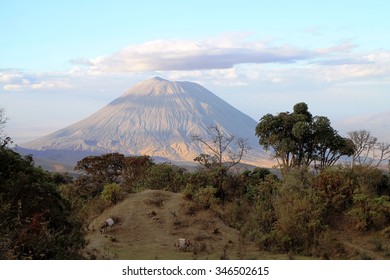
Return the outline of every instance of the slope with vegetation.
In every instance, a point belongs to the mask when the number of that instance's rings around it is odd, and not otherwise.
[[[85,244],[83,232],[81,230],[81,224],[71,216],[71,205],[60,193],[58,186],[69,182],[71,178],[58,174],[53,174],[36,167],[31,156],[23,157],[7,147],[11,141],[9,137],[5,137],[2,133],[2,126],[6,122],[0,109],[0,259],[70,259],[81,258],[79,251]]]
[[[80,257],[110,259],[228,259],[294,258],[298,257],[332,259],[390,259],[390,182],[388,174],[373,164],[368,165],[359,159],[364,153],[357,154],[357,145],[354,140],[340,137],[325,117],[312,117],[305,103],[295,105],[293,113],[283,113],[276,116],[268,115],[261,119],[256,131],[262,144],[272,148],[281,165],[282,177],[277,177],[264,167],[241,171],[231,168],[241,158],[241,153],[226,155],[231,137],[220,132],[217,138],[199,139],[210,148],[210,154],[199,155],[197,161],[202,167],[192,173],[172,164],[156,164],[149,156],[127,156],[117,153],[86,157],[75,166],[80,175],[75,179],[46,172],[33,166],[31,157],[24,158],[8,149],[4,136],[1,147],[0,193],[2,221],[0,246],[1,258],[75,258]],[[177,238],[189,238],[192,244],[186,252],[178,252],[173,245]],[[98,233],[99,226],[109,217],[115,218],[116,225],[105,234]],[[338,164],[336,159],[354,154],[354,164]]]

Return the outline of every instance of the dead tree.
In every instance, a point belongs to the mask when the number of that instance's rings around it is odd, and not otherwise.
[[[208,127],[208,138],[204,138],[198,135],[193,135],[192,137],[193,141],[198,143],[205,148],[208,153],[204,154],[201,154],[193,160],[207,168],[218,167],[223,167],[228,170],[239,163],[246,152],[250,150],[250,147],[247,143],[247,139],[240,138],[235,135],[231,133],[225,133],[219,125]]]

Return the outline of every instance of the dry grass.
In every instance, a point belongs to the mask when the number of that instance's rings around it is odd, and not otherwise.
[[[253,243],[244,239],[240,232],[226,225],[214,211],[205,210],[197,204],[186,200],[182,194],[153,190],[147,190],[128,196],[125,200],[109,209],[89,223],[87,239],[89,242],[84,252],[85,257],[93,259],[171,259],[293,259],[309,259],[303,256],[288,254],[276,254],[259,250]],[[361,233],[349,230],[347,223],[343,222],[329,231],[329,236],[322,241],[328,252],[321,258],[339,259],[390,259],[390,242],[387,231],[376,233]],[[117,222],[106,234],[100,234],[99,226],[109,217],[115,218]],[[179,251],[174,245],[178,238],[186,238],[192,243],[188,251]]]
[[[85,251],[85,256],[101,259],[218,259],[226,243],[230,240],[234,240],[232,247],[238,244],[239,232],[227,226],[210,211],[199,210],[196,206],[185,200],[182,194],[173,193],[163,191],[147,190],[140,193],[133,194],[120,203],[107,210],[101,215],[93,220],[88,227],[89,231],[87,237],[89,243]],[[185,238],[191,240],[192,246],[188,252],[180,252],[173,246],[177,238]],[[100,224],[110,217],[115,217],[119,222],[105,234],[100,234],[98,229]],[[191,215],[187,212],[191,207]]]

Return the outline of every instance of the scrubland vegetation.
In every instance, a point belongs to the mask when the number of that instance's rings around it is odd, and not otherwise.
[[[84,158],[74,168],[81,173],[77,178],[59,174],[52,174],[34,166],[32,157],[22,157],[7,147],[9,139],[2,138],[0,153],[0,259],[66,259],[83,258],[79,253],[85,244],[84,236],[89,222],[96,216],[124,199],[130,194],[149,189],[169,191],[183,194],[187,200],[192,202],[189,212],[210,211],[223,220],[225,224],[240,231],[243,239],[254,244],[258,250],[287,254],[293,258],[297,255],[326,259],[351,259],[390,258],[390,183],[388,170],[379,169],[376,163],[364,164],[356,153],[357,144],[353,140],[339,136],[326,119],[311,116],[306,107],[301,104],[295,108],[293,113],[286,113],[281,116],[268,115],[261,120],[256,131],[264,145],[271,147],[280,164],[281,176],[276,176],[267,169],[257,167],[251,170],[235,169],[221,160],[224,150],[198,158],[201,167],[195,172],[188,172],[183,168],[170,164],[156,164],[149,156],[126,156],[115,153]],[[358,248],[349,242],[356,237],[371,241],[370,250]],[[354,156],[354,163],[336,161],[344,156]]]

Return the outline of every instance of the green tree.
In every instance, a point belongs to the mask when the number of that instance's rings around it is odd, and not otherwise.
[[[125,159],[124,155],[117,153],[111,153],[98,156],[90,156],[83,159],[79,161],[75,167],[75,170],[82,172],[82,175],[78,177],[75,183],[78,187],[77,191],[79,195],[85,199],[89,199],[96,196],[100,195],[103,190],[105,184],[115,183],[119,183],[122,179],[121,178],[125,163]]]
[[[122,172],[124,165],[125,158],[124,155],[117,153],[110,153],[99,156],[90,156],[83,159],[76,164],[75,170],[83,171],[86,175],[90,176],[92,180],[102,184],[109,183],[117,182]]]
[[[123,169],[122,176],[123,186],[126,191],[129,192],[133,191],[133,185],[138,181],[145,181],[146,179],[148,169],[155,165],[152,158],[149,156],[143,155],[145,156],[130,156],[125,158],[124,171]]]
[[[354,152],[350,141],[342,137],[331,127],[329,119],[323,116],[313,116],[308,110],[308,105],[302,102],[295,105],[292,113],[287,112],[283,112],[276,115],[268,114],[262,117],[259,123],[256,127],[256,134],[259,138],[259,143],[267,150],[272,149],[280,167],[287,170],[294,167],[299,167],[308,166],[313,162],[318,163],[318,167],[321,169],[334,164],[342,155],[350,155]]]
[[[313,118],[312,129],[312,135],[310,136],[313,140],[312,144],[313,144],[312,150],[313,150],[312,158],[320,170],[324,169],[325,167],[334,165],[340,158],[340,157],[345,155],[350,157],[354,152],[354,146],[351,140],[346,138],[341,137],[336,130],[331,127],[330,121],[327,117],[321,116],[317,116]]]
[[[59,178],[34,166],[31,156],[24,157],[5,147],[0,147],[0,259],[72,259],[80,257],[77,252],[85,244],[80,223],[71,216],[70,203],[60,195],[57,183]]]

